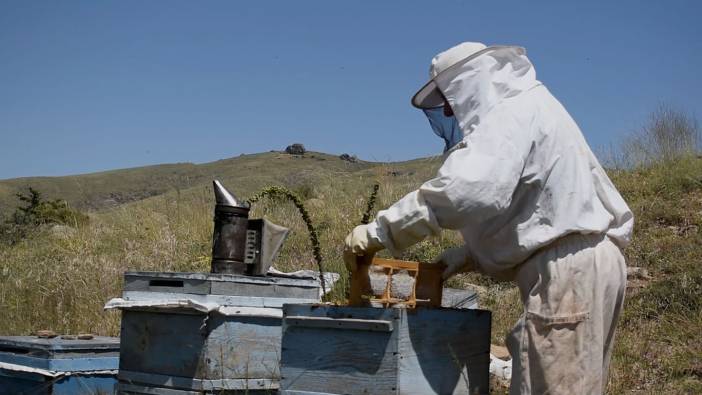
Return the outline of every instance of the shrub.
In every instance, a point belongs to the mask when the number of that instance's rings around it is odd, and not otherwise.
[[[58,224],[76,227],[83,225],[88,222],[88,216],[76,210],[70,208],[67,202],[59,199],[51,200],[44,200],[40,192],[29,186],[27,194],[19,193],[15,196],[24,204],[18,207],[12,215],[0,228],[0,240],[9,244],[13,244],[27,237],[36,229],[42,225]]]
[[[677,161],[681,158],[697,154],[699,152],[700,138],[701,137],[698,123],[695,117],[685,112],[663,104],[650,115],[648,121],[639,131],[632,133],[624,138],[617,147],[613,148],[606,156],[605,162],[612,167],[623,168],[645,167],[657,163],[669,163]]]

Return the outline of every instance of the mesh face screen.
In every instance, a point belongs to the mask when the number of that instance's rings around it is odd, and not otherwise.
[[[429,109],[423,109],[435,134],[443,139],[445,143],[444,153],[460,142],[463,138],[463,134],[458,125],[457,119],[453,116],[446,117],[443,112],[443,107],[437,107]]]

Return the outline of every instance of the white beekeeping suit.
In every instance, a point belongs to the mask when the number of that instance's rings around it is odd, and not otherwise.
[[[464,43],[434,57],[430,81],[413,99],[413,105],[425,109],[433,128],[446,142],[447,156],[436,177],[379,213],[371,224],[355,229],[347,239],[345,257],[370,254],[384,247],[396,253],[445,228],[459,230],[465,242],[463,247],[449,251],[441,257],[449,266],[449,274],[474,268],[498,278],[516,280],[521,291],[525,312],[507,342],[514,362],[511,393],[601,393],[605,384],[615,325],[623,302],[626,279],[624,261],[620,249],[630,242],[633,225],[633,215],[588,146],[579,128],[563,107],[536,78],[535,70],[522,47],[487,47],[478,43]],[[454,114],[438,121],[435,116],[445,100]]]

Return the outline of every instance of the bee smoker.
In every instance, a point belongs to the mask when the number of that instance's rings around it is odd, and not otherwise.
[[[250,204],[239,200],[217,180],[213,180],[213,184],[216,202],[214,217],[214,224],[211,272],[256,276],[265,276],[277,255],[290,229],[275,224],[265,219],[249,219]]]

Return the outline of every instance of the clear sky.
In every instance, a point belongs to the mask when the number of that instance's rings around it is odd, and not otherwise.
[[[14,1],[0,0],[0,178],[72,174],[161,163],[207,161],[282,148],[297,141],[316,151],[355,154],[364,159],[385,161],[409,159],[441,152],[444,143],[433,135],[423,114],[409,105],[410,96],[425,82],[432,55],[465,40],[488,43],[524,45],[540,79],[570,111],[592,146],[604,146],[643,124],[647,115],[662,101],[702,117],[702,1],[361,1],[349,2],[311,1]]]

